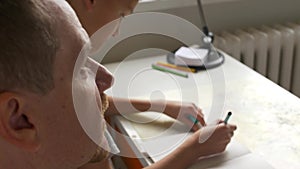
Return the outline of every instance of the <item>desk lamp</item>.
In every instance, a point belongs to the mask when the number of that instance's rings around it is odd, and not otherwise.
[[[204,14],[202,5],[201,0],[197,0],[198,8],[199,8],[200,18],[202,22],[203,28],[202,26],[202,30],[204,34],[204,36],[201,41],[202,41],[202,45],[199,47],[201,48],[195,47],[191,47],[192,49],[196,49],[192,51],[197,51],[197,48],[199,49],[204,49],[208,51],[206,55],[200,59],[198,59],[199,57],[194,61],[198,63],[192,64],[187,64],[186,66],[198,69],[199,70],[203,69],[207,69],[214,68],[220,65],[224,62],[224,55],[221,53],[216,51],[212,44],[214,40],[214,36],[212,32],[209,31]],[[175,57],[177,57],[173,54],[169,54],[167,57],[168,62],[173,63],[171,64],[176,64]],[[179,48],[178,52],[180,50]]]

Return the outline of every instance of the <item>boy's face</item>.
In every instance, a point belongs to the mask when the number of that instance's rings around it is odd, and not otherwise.
[[[138,0],[94,0],[92,6],[91,4],[91,9],[87,9],[86,5],[82,2],[85,1],[90,1],[88,0],[78,0],[76,1],[70,1],[70,2],[72,6],[75,10],[83,26],[87,31],[90,36],[93,34],[102,27],[112,21],[122,16],[125,16],[132,13],[134,9],[138,2]]]
[[[77,20],[75,15],[69,6],[65,4],[60,6],[64,9],[56,14],[60,21],[58,31],[61,47],[55,58],[53,75],[54,79],[55,88],[46,95],[42,96],[31,95],[31,99],[36,119],[36,129],[40,139],[41,146],[37,154],[38,161],[45,164],[58,165],[52,167],[59,168],[65,165],[65,168],[77,168],[90,160],[94,155],[98,146],[86,131],[96,133],[96,141],[102,141],[104,125],[103,118],[100,113],[103,108],[99,93],[103,94],[106,89],[110,87],[113,79],[111,74],[103,67],[87,60],[88,54],[88,49],[82,56],[83,59],[76,62],[80,52],[83,47],[88,41],[88,36]],[[75,63],[80,66],[76,68],[79,72],[79,75],[74,74],[74,67]],[[100,82],[97,89],[96,81]],[[63,15],[63,11],[67,13]]]
[[[93,11],[98,13],[99,14],[95,16],[98,18],[94,18],[94,22],[97,22],[101,24],[102,25],[98,25],[98,29],[108,23],[120,17],[128,15],[132,13],[134,9],[138,2],[138,0],[99,0],[95,5],[94,9],[92,9]],[[85,27],[89,27],[89,25],[82,25]],[[102,24],[101,22],[102,19]]]

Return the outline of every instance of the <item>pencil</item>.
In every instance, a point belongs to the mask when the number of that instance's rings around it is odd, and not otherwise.
[[[174,70],[173,70],[169,68],[154,64],[152,64],[152,68],[160,71],[171,73],[175,75],[177,75],[183,77],[188,78],[188,74],[186,73],[181,72]]]
[[[175,65],[166,63],[158,62],[157,61],[157,65],[159,65],[175,69],[183,71],[195,73],[196,71],[196,69],[192,68],[191,68],[180,66]]]

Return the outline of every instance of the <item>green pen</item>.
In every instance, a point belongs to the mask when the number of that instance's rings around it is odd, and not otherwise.
[[[224,121],[225,125],[227,124],[229,119],[232,114],[232,112],[228,112],[228,113]]]
[[[156,64],[152,64],[152,68],[160,71],[171,73],[175,75],[177,75],[183,77],[188,78],[188,74],[187,73],[179,72],[180,71],[173,70],[169,68],[157,65]]]

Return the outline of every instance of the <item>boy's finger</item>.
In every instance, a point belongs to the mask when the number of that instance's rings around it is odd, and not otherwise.
[[[237,127],[236,125],[228,124],[230,125],[226,125],[228,126],[230,130],[234,131],[238,128]]]
[[[202,117],[198,115],[197,114],[197,119],[201,124],[202,126],[206,126],[206,124],[203,117]]]

